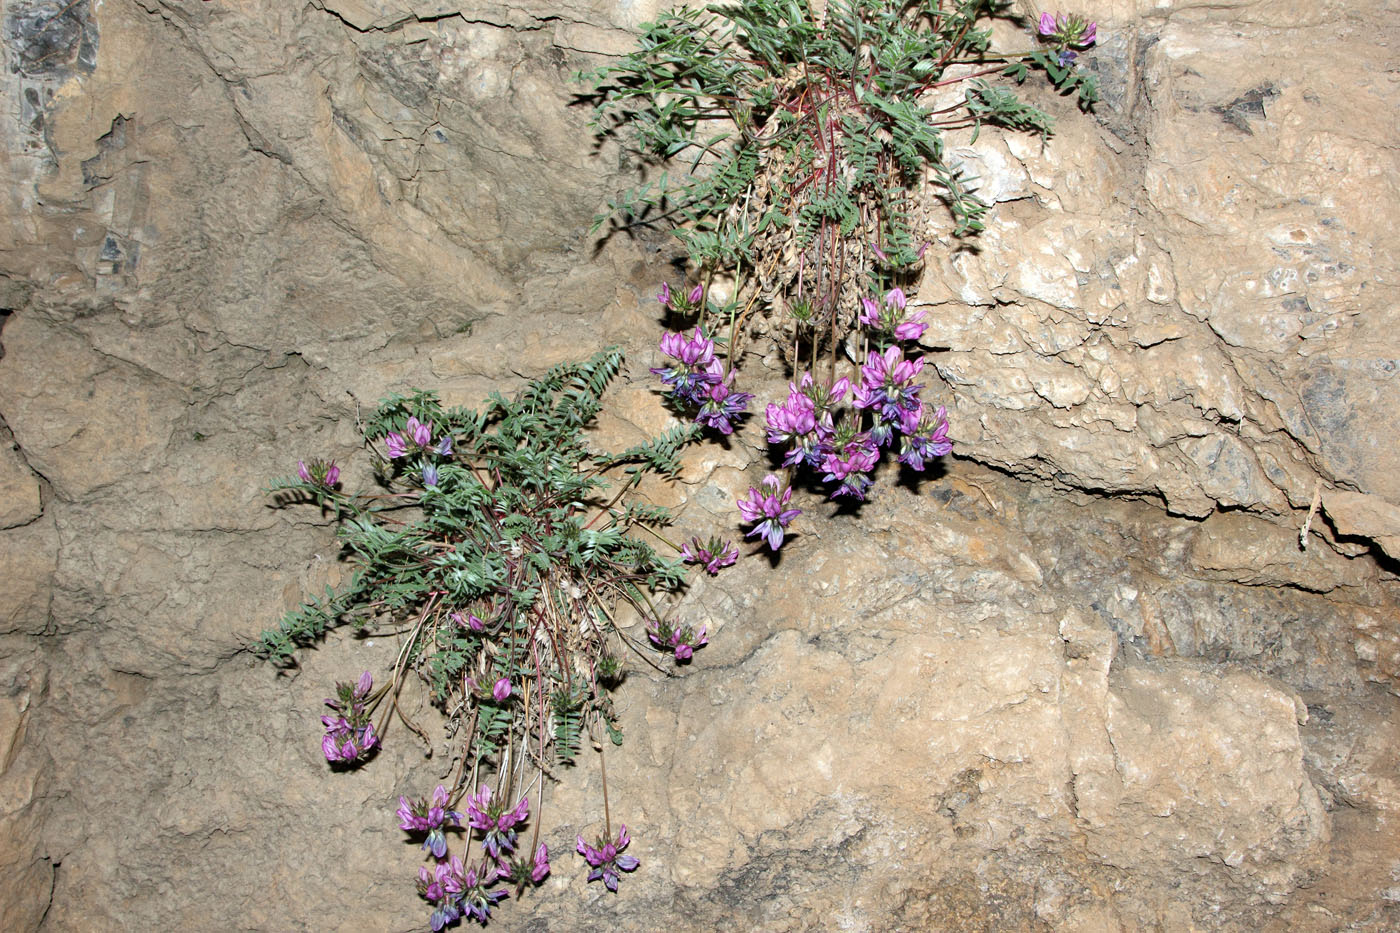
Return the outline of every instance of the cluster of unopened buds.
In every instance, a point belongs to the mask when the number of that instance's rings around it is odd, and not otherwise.
[[[505,888],[489,889],[499,883],[517,885],[517,893],[527,885],[538,885],[550,872],[547,847],[541,842],[529,858],[517,854],[517,827],[529,818],[528,800],[524,797],[512,808],[492,799],[492,791],[483,784],[477,794],[466,796],[466,814],[449,809],[449,794],[440,784],[429,799],[411,801],[401,796],[397,815],[402,829],[412,834],[425,834],[423,845],[431,854],[435,863],[419,867],[418,892],[431,906],[429,924],[436,932],[466,916],[485,925],[496,902],[509,895]],[[482,834],[482,860],[466,865],[460,856],[449,856],[445,832],[449,828],[461,829],[464,816],[469,832]]]
[[[334,714],[321,716],[326,732],[322,740],[322,750],[327,761],[333,764],[349,764],[361,761],[379,744],[371,720],[371,704],[372,676],[366,670],[355,684],[337,683],[337,698],[324,700]]]
[[[1037,34],[1043,40],[1061,48],[1058,61],[1061,66],[1067,66],[1077,59],[1076,49],[1083,50],[1093,45],[1097,39],[1096,23],[1086,21],[1083,17],[1071,14],[1042,12],[1037,23]]]
[[[325,489],[331,489],[338,483],[340,476],[340,470],[334,461],[326,461],[318,458],[311,460],[309,464],[305,461],[298,461],[297,476],[305,483]]]
[[[433,436],[433,422],[423,422],[412,416],[407,419],[404,432],[390,432],[384,440],[389,459],[405,458],[417,453],[422,455],[420,476],[425,487],[435,487],[439,480],[438,465],[434,458],[450,458],[454,453],[452,437],[445,434],[435,440]]]

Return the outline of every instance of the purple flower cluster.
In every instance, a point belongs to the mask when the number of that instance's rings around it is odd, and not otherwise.
[[[380,743],[370,720],[371,712],[369,701],[372,685],[371,672],[365,671],[356,684],[337,683],[337,698],[324,700],[335,715],[323,715],[321,719],[326,731],[322,741],[322,751],[327,761],[333,764],[348,764],[360,761]]]
[[[850,381],[843,378],[828,386],[816,383],[810,372],[805,372],[799,383],[789,383],[789,395],[782,404],[770,403],[767,407],[767,438],[770,443],[789,445],[783,463],[784,467],[802,464],[813,467],[819,466],[830,451],[835,432],[832,409],[850,389]]]
[[[506,890],[487,891],[488,887],[496,882],[500,876],[496,866],[490,863],[466,867],[457,855],[449,860],[439,862],[430,869],[428,865],[420,866],[418,877],[418,892],[433,908],[429,921],[432,931],[440,931],[465,915],[484,924],[489,918],[491,908],[498,900],[507,896]]]
[[[702,544],[698,537],[693,537],[681,547],[681,555],[686,562],[701,565],[711,575],[715,575],[724,567],[734,564],[738,556],[738,548],[729,541],[722,541],[716,537],[711,537],[708,542]]]
[[[483,834],[483,850],[495,861],[515,851],[517,836],[514,827],[528,819],[529,809],[528,798],[522,797],[515,807],[509,809],[500,801],[493,801],[491,789],[483,783],[476,795],[470,795],[465,799],[469,826]]]
[[[541,842],[531,859],[513,858],[517,841],[517,827],[528,819],[528,800],[523,798],[511,809],[492,799],[491,790],[484,784],[476,795],[469,795],[465,802],[467,825],[471,831],[482,833],[483,861],[467,867],[459,856],[448,857],[444,828],[462,825],[463,814],[449,809],[449,794],[440,784],[430,799],[413,802],[401,796],[398,814],[401,828],[412,833],[427,832],[425,845],[437,863],[419,868],[418,892],[431,905],[430,926],[436,932],[466,916],[484,924],[489,918],[491,907],[508,893],[504,889],[488,890],[496,882],[514,882],[520,886],[540,883],[550,872],[547,847]]]
[[[446,828],[460,827],[462,814],[448,808],[448,794],[444,786],[439,785],[429,799],[421,799],[411,802],[401,795],[397,815],[400,821],[400,828],[411,833],[426,833],[423,848],[431,852],[435,858],[441,859],[445,856],[447,848],[445,833]]]
[[[710,387],[723,383],[723,365],[715,358],[713,341],[703,335],[698,326],[689,339],[679,332],[666,332],[660,343],[661,353],[675,361],[676,365],[651,368],[651,372],[660,377],[678,403],[688,407],[701,406],[708,400]]]
[[[879,421],[892,425],[901,423],[905,412],[918,410],[921,385],[914,382],[923,369],[923,357],[912,360],[904,359],[902,349],[892,345],[881,354],[871,352],[860,371],[860,383],[853,392],[853,406],[858,409],[874,409]],[[887,436],[879,446],[889,443]]]
[[[776,474],[768,474],[757,488],[751,487],[746,498],[738,500],[736,504],[745,522],[758,523],[747,533],[746,537],[761,536],[768,544],[772,551],[776,551],[782,546],[787,526],[802,512],[798,509],[788,508],[793,491]]]
[[[673,651],[676,661],[683,662],[691,659],[695,650],[707,644],[706,627],[702,627],[696,633],[690,625],[673,626],[668,622],[653,618],[647,629],[648,638],[660,648]]]
[[[708,386],[703,395],[703,401],[695,420],[703,426],[714,428],[724,435],[733,434],[733,421],[746,414],[748,403],[753,397],[752,393],[739,392],[732,389],[732,375]]]
[[[689,337],[680,332],[666,332],[660,343],[661,353],[675,362],[671,365],[652,368],[651,373],[660,376],[670,395],[681,408],[694,411],[696,423],[728,435],[733,433],[735,421],[746,413],[752,394],[734,390],[732,373],[726,374],[724,365],[715,355],[714,341],[697,326]],[[705,306],[703,288],[697,284],[684,298],[674,297],[668,284],[663,284],[658,299],[664,307],[687,315]]]
[[[843,423],[831,451],[823,460],[824,481],[841,483],[830,497],[848,496],[864,500],[865,494],[873,483],[872,473],[879,457],[879,450],[873,438],[873,432],[854,432]]]
[[[388,454],[391,459],[406,457],[416,451],[431,452],[444,457],[453,455],[453,443],[450,435],[444,435],[435,442],[433,440],[433,422],[421,422],[415,417],[409,416],[404,432],[391,432],[385,438],[385,443]],[[437,476],[434,472],[434,484]]]
[[[919,472],[925,468],[925,461],[951,453],[952,444],[947,437],[949,427],[944,406],[939,406],[935,412],[929,413],[926,406],[921,405],[919,411],[907,413],[901,427],[903,434],[898,460]]]
[[[1066,67],[1078,57],[1074,49],[1084,49],[1094,44],[1097,37],[1096,22],[1087,22],[1082,16],[1067,14],[1053,14],[1042,11],[1037,26],[1037,33],[1043,39],[1060,47],[1059,64]]]
[[[338,483],[340,476],[340,470],[333,460],[327,461],[318,458],[312,460],[309,464],[304,461],[298,461],[297,476],[305,483],[326,489],[330,489]]]
[[[620,854],[631,843],[626,827],[622,824],[616,842],[611,841],[605,836],[599,837],[596,847],[585,843],[581,835],[577,837],[576,851],[585,858],[592,869],[588,877],[589,882],[601,879],[610,891],[616,892],[620,878],[618,872],[632,872],[639,866],[639,860],[634,857]]]
[[[703,307],[704,290],[702,285],[696,284],[685,296],[677,296],[673,294],[668,283],[663,283],[657,299],[664,308],[686,316]]]

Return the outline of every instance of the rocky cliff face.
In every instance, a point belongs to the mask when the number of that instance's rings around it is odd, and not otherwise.
[[[682,609],[713,634],[683,677],[636,672],[621,691],[628,742],[609,759],[610,786],[644,866],[615,898],[587,889],[568,855],[574,834],[596,831],[598,776],[588,764],[559,784],[544,823],[558,867],[539,897],[501,909],[503,929],[1390,929],[1400,924],[1394,878],[1400,591],[1399,318],[1396,309],[1394,15],[1363,1],[1100,3],[1102,104],[1092,116],[1047,97],[1060,119],[1051,144],[988,135],[959,149],[998,211],[975,247],[935,249],[916,297],[934,325],[926,337],[961,456],[916,489],[892,485],[856,517],[817,504],[776,571],[755,559],[690,591]],[[609,342],[629,346],[639,378],[616,387],[612,433],[668,423],[644,376],[658,327],[650,296],[669,268],[665,242],[592,241],[585,228],[633,168],[587,134],[568,74],[625,48],[654,3],[469,4],[447,0],[77,0],[12,0],[3,6],[5,214],[0,230],[0,802],[0,912],[10,929],[412,929],[425,915],[410,885],[419,858],[394,827],[396,795],[430,789],[447,767],[404,732],[362,773],[327,773],[315,718],[332,681],[386,662],[393,644],[335,636],[287,678],[248,657],[246,639],[341,572],[329,527],[310,511],[271,511],[260,487],[304,456],[334,456],[363,475],[352,422],[358,407],[417,384],[464,403]],[[752,428],[728,449],[696,449],[667,497],[701,534],[730,527],[732,497],[762,468]],[[756,357],[746,371],[757,385],[784,378]]]

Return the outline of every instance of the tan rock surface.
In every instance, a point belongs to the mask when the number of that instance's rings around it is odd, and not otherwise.
[[[1400,928],[1394,878],[1400,654],[1394,557],[1396,481],[1395,152],[1394,17],[1369,2],[1111,0],[1099,15],[1105,103],[1090,117],[1047,97],[1060,122],[1050,145],[986,134],[959,149],[999,207],[977,249],[931,255],[916,301],[930,310],[929,344],[962,458],[914,490],[888,482],[857,518],[807,496],[799,529],[775,567],[758,557],[694,587],[682,606],[712,637],[681,678],[636,671],[620,695],[628,741],[608,759],[615,820],[627,820],[643,865],[616,898],[584,883],[572,838],[599,828],[598,773],[590,760],[555,788],[543,822],[557,870],[536,899],[502,906],[496,928],[575,930],[1291,930]],[[583,230],[633,168],[587,134],[567,76],[625,48],[656,3],[468,4],[446,0],[105,0],[15,0],[4,8],[3,222],[0,227],[0,496],[0,626],[0,911],[10,929],[410,929],[427,917],[411,885],[421,854],[394,827],[397,795],[427,792],[450,768],[441,747],[431,759],[402,729],[363,773],[331,774],[319,753],[318,715],[332,682],[386,663],[394,644],[337,634],[283,676],[248,657],[246,642],[307,591],[341,579],[335,539],[315,509],[271,510],[261,486],[305,456],[337,457],[351,482],[369,478],[353,419],[385,394],[424,384],[463,404],[607,343],[625,343],[633,361],[600,434],[622,439],[669,423],[644,372],[655,360],[655,286],[669,272],[660,239],[589,241]],[[654,491],[683,506],[687,532],[732,532],[733,502],[764,470],[756,423],[730,444],[688,450],[683,481]],[[1325,496],[1305,553],[1296,538],[1319,481]],[[786,377],[755,360],[744,376],[765,393]]]

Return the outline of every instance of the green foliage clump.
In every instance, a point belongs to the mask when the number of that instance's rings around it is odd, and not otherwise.
[[[669,170],[612,203],[598,225],[612,218],[625,225],[671,223],[697,269],[731,274],[750,288],[746,301],[802,311],[794,326],[824,329],[834,341],[848,332],[858,311],[857,295],[918,264],[923,250],[919,215],[928,184],[949,208],[959,238],[982,230],[987,207],[947,150],[947,131],[991,125],[1048,135],[1054,127],[1050,116],[1017,96],[1013,88],[1034,68],[1087,108],[1097,97],[1093,77],[1073,67],[1074,51],[1093,42],[1093,25],[1028,33],[1025,50],[993,50],[991,19],[1007,15],[1007,4],[986,0],[830,0],[823,14],[806,0],[745,0],[698,9],[675,9],[642,27],[638,47],[619,61],[577,78],[592,85],[596,129],[605,135],[626,129],[643,159],[685,166],[679,177]]]
[[[618,453],[592,450],[583,431],[598,413],[605,387],[622,365],[621,351],[609,349],[584,362],[559,365],[510,400],[494,392],[480,410],[444,407],[430,391],[387,399],[363,426],[366,442],[389,455],[377,462],[383,489],[368,494],[344,495],[320,463],[272,486],[289,499],[314,499],[337,514],[341,542],[356,570],[346,586],[309,600],[262,636],[257,649],[276,662],[293,664],[294,652],[343,622],[398,636],[401,644],[388,693],[394,698],[411,672],[425,679],[458,736],[463,768],[459,785],[482,769],[512,769],[498,784],[520,786],[519,770],[529,761],[540,771],[573,759],[585,733],[621,739],[607,690],[619,680],[618,658],[627,640],[614,621],[617,605],[628,602],[651,624],[661,622],[651,595],[683,584],[682,563],[659,555],[647,538],[672,519],[666,508],[625,499],[647,473],[674,473],[679,450],[697,433],[694,426],[680,427]]]

